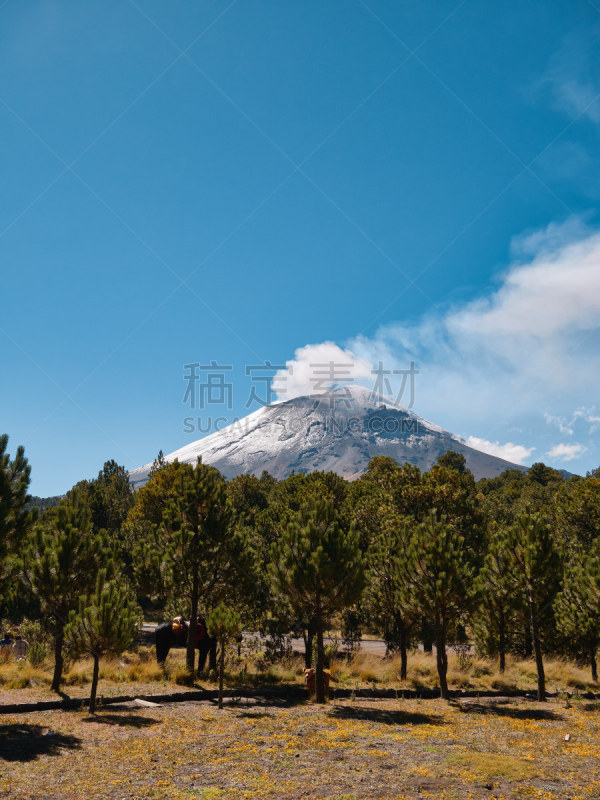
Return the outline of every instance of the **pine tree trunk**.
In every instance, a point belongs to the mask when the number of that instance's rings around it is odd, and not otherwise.
[[[96,697],[99,674],[99,656],[94,653],[93,658],[93,672],[89,706],[89,710],[91,714],[95,713],[96,703]]]
[[[528,623],[525,628],[525,634],[524,657],[527,658],[531,658],[533,654],[532,641],[532,635],[531,628]]]
[[[424,652],[432,652],[433,650],[434,631],[432,630],[432,626],[430,620],[423,618],[422,623],[422,630],[421,632]]]
[[[223,687],[224,677],[225,655],[225,645],[224,640],[221,640],[220,645],[219,672],[219,685],[218,706],[219,710],[223,708]]]
[[[506,626],[504,614],[505,613],[501,612],[499,638],[499,669],[502,674],[505,672],[506,658]]]
[[[545,683],[545,677],[537,615],[537,608],[534,598],[529,599],[531,623],[532,644],[535,657],[538,680],[537,698],[540,703],[546,700]]]
[[[64,666],[63,648],[64,640],[64,626],[61,626],[54,639],[54,653],[55,661],[53,677],[51,687],[51,691],[59,692]]]
[[[592,648],[590,654],[590,663],[591,667],[592,679],[594,682],[598,682],[598,674],[596,656],[596,648]]]
[[[400,648],[401,664],[400,676],[401,680],[406,680],[407,676],[407,660],[408,638],[406,627],[404,623],[400,622],[399,632],[400,630],[400,640],[399,644]]]
[[[192,585],[190,615],[186,648],[186,668],[190,675],[194,676],[195,662],[196,633],[197,629],[198,601],[199,587],[197,570],[194,570]]]
[[[305,645],[305,666],[308,670],[312,667],[313,657],[314,626],[314,620],[311,620],[308,624],[306,631],[303,634]]]
[[[316,671],[316,703],[325,703],[324,668],[324,662],[325,658],[323,638],[323,621],[321,612],[318,612],[316,619],[317,652]]]
[[[446,650],[446,639],[445,622],[441,619],[436,619],[435,629],[436,639],[436,657],[440,688],[440,696],[444,699],[448,699],[447,670],[448,664]]]

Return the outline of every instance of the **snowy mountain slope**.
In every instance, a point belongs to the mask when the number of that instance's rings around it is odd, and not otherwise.
[[[401,464],[407,461],[424,470],[429,469],[443,452],[453,450],[463,454],[476,479],[495,476],[510,468],[524,468],[467,446],[460,438],[421,418],[389,398],[374,394],[371,390],[357,386],[349,386],[312,397],[305,396],[264,407],[221,430],[171,453],[165,459],[195,464],[199,455],[204,463],[218,468],[228,479],[245,472],[260,475],[264,469],[280,480],[292,472],[333,471],[348,479],[354,479],[364,472],[370,459],[378,454],[392,456]],[[146,482],[152,463],[130,471],[131,482],[136,488]]]

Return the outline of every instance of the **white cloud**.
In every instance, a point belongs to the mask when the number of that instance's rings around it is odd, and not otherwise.
[[[592,406],[597,395],[600,358],[600,236],[596,233],[570,240],[567,233],[580,230],[572,225],[560,227],[553,225],[545,231],[521,241],[519,252],[532,248],[534,240],[539,252],[526,263],[514,262],[505,273],[498,288],[488,295],[442,313],[429,314],[414,324],[398,323],[384,326],[371,338],[359,336],[347,343],[354,353],[373,363],[381,360],[392,368],[414,360],[421,371],[417,384],[415,409],[424,415],[439,419],[451,409],[459,416],[467,412],[471,421],[496,419],[504,421],[521,419],[529,411],[539,416],[540,405],[551,409],[551,416],[564,416],[564,406],[572,408],[586,402]],[[551,405],[559,393],[561,397],[558,407]]]
[[[593,406],[597,402],[600,367],[600,233],[584,233],[582,227],[570,222],[521,237],[513,250],[514,260],[499,279],[496,289],[473,301],[429,313],[414,322],[399,322],[383,326],[371,337],[360,335],[344,343],[344,349],[331,342],[299,348],[290,364],[294,370],[286,396],[314,392],[313,363],[352,363],[354,379],[372,386],[371,366],[381,361],[387,370],[405,369],[412,360],[420,371],[416,378],[414,410],[422,416],[452,431],[477,430],[482,437],[478,446],[519,464],[526,460],[534,449],[507,442],[515,425],[526,430],[528,441],[540,450],[547,448],[547,424],[552,424],[569,436],[587,422],[580,435],[590,435],[600,423]],[[575,457],[585,449],[558,451],[561,458]],[[392,395],[400,388],[391,375]]]
[[[558,428],[561,433],[568,435],[573,435],[574,431],[572,425],[572,421],[570,424],[564,417],[552,415],[546,412],[545,411],[544,416],[547,423],[554,426]]]
[[[600,104],[597,99],[599,94],[597,40],[598,30],[597,26],[584,30],[576,31],[565,37],[561,47],[551,60],[545,75],[537,84],[536,88],[546,94],[549,90],[551,101],[555,108],[573,118],[586,117],[594,123],[600,123]]]
[[[342,348],[329,340],[320,344],[308,345],[296,349],[293,359],[286,362],[287,370],[281,370],[276,373],[273,383],[273,388],[280,400],[302,395],[317,394],[326,391],[332,386],[362,379],[372,382],[372,365],[369,360],[357,356],[351,350]]]
[[[502,445],[498,441],[493,442],[473,436],[469,436],[465,441],[468,446],[481,451],[517,464],[523,464],[524,460],[529,458],[535,448],[528,448],[521,445],[508,442]]]
[[[590,423],[590,427],[589,434],[596,432],[599,428],[600,424],[600,416],[590,415],[586,418],[586,422]]]
[[[546,454],[547,458],[563,461],[570,461],[576,458],[586,451],[586,448],[580,444],[568,444],[562,443],[553,447]]]
[[[578,408],[571,416],[569,420],[565,417],[552,415],[546,412],[544,413],[544,417],[547,423],[558,428],[561,433],[568,435],[573,435],[577,424],[579,420],[589,423],[589,433],[594,432],[597,428],[600,421],[600,417],[594,415],[594,407],[590,408]]]

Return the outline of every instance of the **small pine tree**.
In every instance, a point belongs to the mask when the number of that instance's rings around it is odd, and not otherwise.
[[[51,689],[59,693],[64,663],[63,653],[64,631],[71,611],[77,611],[80,597],[92,593],[98,568],[109,561],[109,554],[100,535],[93,535],[87,508],[80,508],[66,503],[58,506],[55,514],[50,516],[32,531],[26,546],[21,567],[22,580],[27,590],[39,601],[46,625],[53,637],[55,662]]]
[[[217,639],[220,647],[219,668],[219,684],[218,707],[220,710],[223,706],[223,689],[226,646],[233,640],[240,636],[242,629],[242,625],[240,615],[231,608],[220,603],[209,615],[207,621],[207,630],[209,634]]]
[[[158,452],[157,456],[153,462],[151,469],[149,473],[149,479],[160,470],[164,468],[167,464],[162,449]]]
[[[325,655],[323,641],[323,635],[326,622],[334,612],[341,611],[359,599],[364,586],[364,561],[359,545],[359,538],[354,526],[346,533],[337,522],[336,513],[332,502],[313,498],[301,508],[278,541],[274,542],[272,548],[272,562],[269,567],[274,592],[284,598],[302,618],[314,620],[317,640],[316,683],[316,700],[320,703],[325,703],[324,667]]]
[[[102,569],[98,574],[95,593],[88,599],[84,597],[80,598],[79,610],[71,612],[70,619],[65,631],[65,637],[69,642],[72,650],[77,656],[88,655],[93,658],[93,673],[89,705],[90,714],[95,712],[100,659],[107,654],[119,655],[131,644],[137,634],[140,615],[140,611],[128,586],[121,581],[107,580],[106,570]]]
[[[444,516],[438,518],[434,509],[427,519],[415,529],[409,545],[407,557],[407,569],[410,581],[406,591],[406,602],[412,605],[415,611],[423,613],[433,621],[435,630],[436,656],[441,698],[448,699],[447,671],[448,665],[446,645],[449,622],[468,609],[473,574],[466,551],[464,539],[446,520]]]

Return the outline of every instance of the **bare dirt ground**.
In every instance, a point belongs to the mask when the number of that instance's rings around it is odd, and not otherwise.
[[[241,701],[220,711],[211,703],[179,703],[154,707],[110,706],[91,717],[87,712],[52,711],[0,718],[0,757],[5,763],[0,780],[0,797],[34,800],[119,800],[126,798],[168,798],[172,800],[234,800],[266,798],[342,800],[431,798],[465,800],[535,798],[539,800],[595,800],[600,797],[600,702],[553,701],[542,704],[518,700],[487,700],[483,698],[454,704],[436,700],[345,700],[326,704],[275,705]]]

